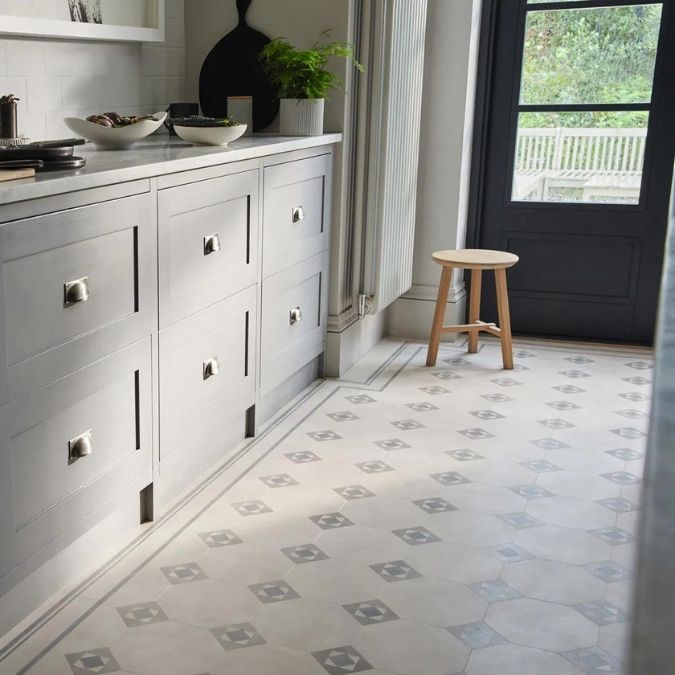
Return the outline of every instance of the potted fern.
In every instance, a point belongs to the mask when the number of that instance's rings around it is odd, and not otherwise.
[[[354,49],[350,43],[338,41],[324,43],[316,42],[311,48],[304,50],[296,48],[285,38],[277,38],[268,43],[259,54],[265,72],[272,85],[276,87],[280,101],[280,134],[292,136],[311,136],[323,134],[324,103],[330,90],[343,86],[339,77],[327,69],[328,60],[334,57],[349,59],[354,59]],[[363,70],[363,66],[354,60],[357,70]],[[324,32],[321,36],[326,37],[329,32]]]

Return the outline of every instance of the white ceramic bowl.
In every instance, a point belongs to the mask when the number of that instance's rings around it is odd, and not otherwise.
[[[93,122],[77,118],[65,118],[64,122],[69,129],[77,135],[94,142],[99,149],[123,149],[131,147],[135,142],[151,134],[161,127],[167,116],[167,112],[158,112],[153,115],[158,121],[144,120],[128,126],[111,128],[102,126]]]
[[[174,125],[174,129],[180,138],[190,143],[194,144],[224,146],[241,137],[245,132],[247,128],[247,124],[239,124],[241,125],[226,127],[219,126],[207,127],[202,127],[182,126]]]

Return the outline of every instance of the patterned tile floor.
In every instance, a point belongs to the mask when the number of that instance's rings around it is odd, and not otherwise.
[[[126,673],[141,675],[319,675],[363,672],[408,675],[572,675],[620,672],[627,630],[652,362],[650,351],[522,340],[516,347],[516,369],[509,373],[499,370],[499,346],[488,341],[477,355],[465,355],[460,345],[443,346],[437,368],[423,368],[426,349],[422,345],[384,341],[340,381],[323,381],[297,401],[225,468],[219,471],[114,564],[106,566],[85,583],[54,614],[1,653],[0,672],[39,675]]]

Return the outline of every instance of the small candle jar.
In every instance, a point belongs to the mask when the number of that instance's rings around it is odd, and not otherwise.
[[[18,99],[12,95],[9,95],[0,97],[0,138],[13,139],[18,137],[18,126],[17,103]]]

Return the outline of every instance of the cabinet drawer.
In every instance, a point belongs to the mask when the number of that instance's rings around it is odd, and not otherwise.
[[[200,426],[193,421],[212,402],[217,401],[218,415],[226,415],[229,410],[244,410],[255,403],[255,347],[257,286],[253,286],[211,307],[160,332],[159,341],[160,365],[160,432],[162,440],[161,460],[181,448],[174,440],[173,429],[181,425],[193,426],[195,433]],[[188,443],[184,450],[194,453],[197,447]]]
[[[150,337],[5,407],[0,415],[0,541],[0,577],[121,493],[129,484],[145,475],[151,480],[152,460],[151,342]]]
[[[155,220],[152,214],[150,196],[145,194],[4,224],[0,230],[0,244],[2,251],[2,302],[4,309],[4,364],[6,375],[2,393],[5,401],[47,384],[147,335],[151,330],[156,301],[156,267]]]
[[[159,242],[160,327],[165,327],[215,303],[255,283],[257,271],[258,227],[258,191],[259,171],[253,170],[159,191],[158,198]]]
[[[265,167],[264,174],[263,276],[267,277],[328,249],[329,242],[330,194],[331,167],[332,155],[321,156]]]
[[[328,253],[324,252],[263,281],[261,356],[261,373],[260,388],[262,394],[266,394],[302,367],[324,351],[327,313]]]

